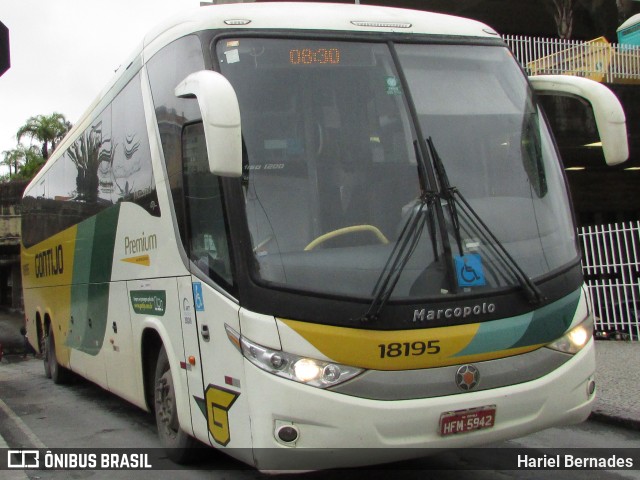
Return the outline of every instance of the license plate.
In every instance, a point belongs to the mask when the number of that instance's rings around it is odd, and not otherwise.
[[[495,404],[476,408],[443,413],[440,418],[440,435],[444,436],[469,432],[484,429],[492,428],[495,424],[496,408]]]

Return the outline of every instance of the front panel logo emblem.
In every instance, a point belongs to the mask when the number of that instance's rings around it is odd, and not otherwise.
[[[479,384],[480,376],[480,372],[475,366],[471,365],[464,365],[457,369],[455,380],[456,384],[462,391],[469,391],[475,388]]]

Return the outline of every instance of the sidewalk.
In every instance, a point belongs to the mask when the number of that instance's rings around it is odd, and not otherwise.
[[[610,341],[596,341],[596,380],[597,392],[596,401],[592,415],[593,419],[609,422],[625,427],[640,430],[640,342]]]
[[[596,375],[597,395],[592,415],[593,419],[619,425],[628,428],[640,430],[640,342],[632,342],[605,340],[596,342],[596,352],[597,368]],[[23,348],[23,339],[19,331],[24,319],[18,314],[0,310],[0,343],[3,347],[5,358],[2,362],[22,360]]]
[[[24,348],[24,339],[20,333],[20,329],[24,324],[23,316],[21,314],[12,312],[7,309],[0,309],[0,344],[5,355],[22,355]]]

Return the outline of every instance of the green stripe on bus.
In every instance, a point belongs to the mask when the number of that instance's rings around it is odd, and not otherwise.
[[[109,291],[116,233],[120,209],[118,205],[102,212],[78,225],[75,247],[75,258],[73,272],[71,298],[71,320],[66,344],[70,347],[92,355],[97,355],[102,347],[106,330],[109,302]]]
[[[571,324],[575,315],[581,295],[581,290],[579,289],[574,292],[559,300],[553,303],[533,312],[533,317],[527,330],[520,340],[513,346],[515,347],[544,343],[549,343],[561,337],[567,330]]]
[[[539,310],[514,317],[482,323],[475,336],[465,348],[456,354],[456,356],[464,356],[550,343],[563,335],[571,324],[580,299],[580,289],[566,297],[544,307]]]

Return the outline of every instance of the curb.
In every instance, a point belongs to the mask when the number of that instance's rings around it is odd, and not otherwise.
[[[640,420],[622,416],[605,413],[601,411],[593,411],[587,420],[591,420],[599,422],[624,428],[629,430],[633,430],[640,431]]]

